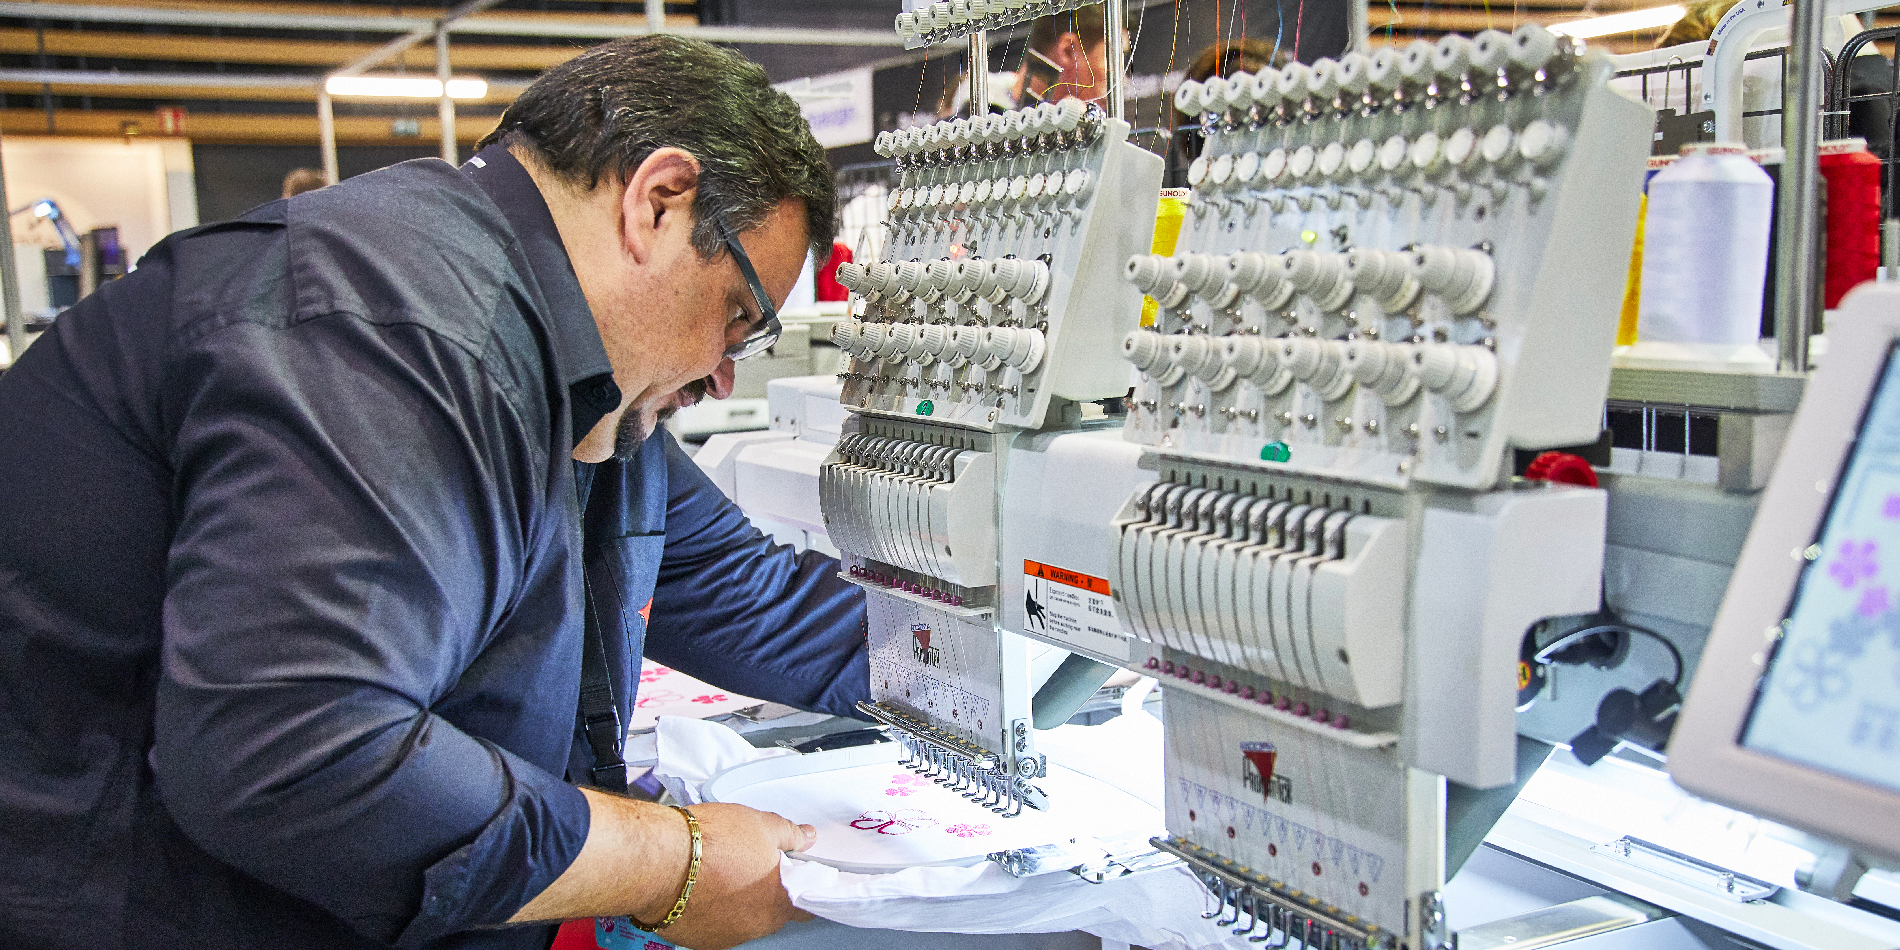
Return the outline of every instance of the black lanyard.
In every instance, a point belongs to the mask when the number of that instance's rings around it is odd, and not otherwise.
[[[623,757],[625,729],[618,712],[597,605],[587,573],[585,548],[583,543],[584,630],[582,675],[577,717],[595,760],[591,772],[593,784],[611,791],[625,793],[628,788],[627,767]],[[581,511],[586,512],[596,466],[577,462],[575,466],[577,492]]]

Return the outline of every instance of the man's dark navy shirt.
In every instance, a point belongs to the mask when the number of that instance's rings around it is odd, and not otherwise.
[[[618,403],[602,344],[550,216],[531,178],[501,149],[460,170],[438,161],[411,162],[166,239],[130,274],[68,311],[0,381],[0,604],[0,947],[546,947],[551,927],[493,929],[569,866],[589,829],[586,801],[562,776],[591,764],[575,727],[584,610],[593,610],[604,636],[621,716],[631,715],[641,653],[734,691],[840,713],[867,692],[861,601],[825,558],[795,555],[760,535],[662,432],[625,463],[571,464],[573,440]],[[576,474],[591,490],[583,519]]]

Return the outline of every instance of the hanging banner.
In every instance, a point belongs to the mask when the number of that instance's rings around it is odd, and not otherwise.
[[[777,88],[791,96],[797,101],[818,142],[827,149],[870,142],[874,135],[872,92],[872,70],[858,69],[775,84]]]

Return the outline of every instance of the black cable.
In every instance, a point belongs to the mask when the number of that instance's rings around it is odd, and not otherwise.
[[[1547,667],[1556,661],[1551,658],[1554,654],[1571,645],[1588,637],[1608,633],[1639,634],[1651,638],[1662,645],[1669,653],[1673,661],[1675,670],[1672,680],[1672,686],[1680,690],[1686,670],[1683,659],[1677,647],[1665,637],[1657,632],[1621,621],[1596,625],[1566,635],[1535,653],[1532,661]]]

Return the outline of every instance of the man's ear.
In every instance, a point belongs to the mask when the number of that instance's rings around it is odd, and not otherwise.
[[[692,222],[691,210],[700,174],[700,164],[690,153],[674,146],[654,150],[635,170],[626,183],[620,201],[621,235],[625,251],[641,264],[650,261],[660,246],[661,238],[676,231],[689,239]]]
[[[1063,70],[1065,74],[1077,68],[1084,62],[1084,50],[1078,34],[1068,31],[1059,37],[1051,57]]]

